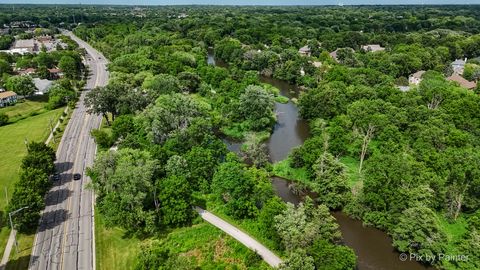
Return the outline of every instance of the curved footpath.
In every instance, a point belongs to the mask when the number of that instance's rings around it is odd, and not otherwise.
[[[263,260],[276,269],[283,261],[271,251],[260,243],[248,235],[232,225],[222,219],[207,211],[197,206],[195,209],[203,219],[220,229],[240,242],[244,245],[258,254],[263,258]]]

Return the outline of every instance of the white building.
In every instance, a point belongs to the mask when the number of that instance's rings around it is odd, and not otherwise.
[[[368,44],[370,45],[365,45],[361,46],[362,50],[366,52],[373,52],[384,51],[385,49],[386,48],[382,47],[378,44]]]
[[[409,84],[413,85],[417,85],[421,82],[423,74],[426,72],[422,70],[421,71],[417,71],[416,73],[410,75],[408,81],[409,79]]]
[[[465,60],[457,59],[453,62],[451,64],[452,70],[453,68],[453,73],[456,74],[463,75],[464,70],[466,62],[467,62],[467,58],[463,59]]]

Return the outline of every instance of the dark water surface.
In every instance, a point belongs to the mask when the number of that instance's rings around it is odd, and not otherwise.
[[[284,104],[276,102],[275,109],[277,120],[272,134],[267,142],[271,162],[276,162],[285,159],[293,148],[302,144],[309,137],[309,129],[308,124],[305,120],[301,119],[298,111],[298,107],[290,100],[288,103]],[[298,98],[298,89],[294,86],[282,81],[266,77],[260,77],[261,82],[267,83],[280,89],[281,95],[291,98]]]
[[[373,228],[363,226],[361,221],[353,219],[341,212],[333,212],[332,214],[336,219],[342,233],[343,243],[353,249],[357,257],[357,270],[432,270],[432,267],[426,267],[419,263],[408,260],[404,262],[399,259],[400,253],[394,250],[392,246],[392,239],[383,231]],[[303,144],[309,135],[308,123],[300,118],[297,106],[291,100],[286,104],[276,103],[277,124],[275,126],[270,138],[267,142],[271,161],[274,162],[285,159],[288,155],[292,148]],[[301,197],[293,193],[289,187],[292,183],[280,177],[272,177],[272,184],[277,195],[286,202],[297,204],[303,201]],[[299,92],[298,88],[283,81],[271,78],[260,76],[261,82],[268,83],[280,89],[281,94],[290,98],[297,98]],[[238,153],[242,143],[236,142],[225,141],[228,149]],[[211,50],[209,50],[208,59],[208,63],[214,65],[216,63],[220,66],[219,60],[216,61]],[[223,62],[221,66],[226,67]]]

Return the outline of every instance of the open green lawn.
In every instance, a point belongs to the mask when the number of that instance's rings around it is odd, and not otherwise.
[[[2,187],[0,191],[0,211],[4,211],[5,207],[7,203],[5,189],[8,191],[8,196],[12,196],[14,183],[19,179],[19,174],[21,161],[26,153],[26,149],[24,141],[26,139],[29,141],[43,141],[48,137],[49,131],[48,125],[51,117],[56,122],[64,109],[61,108],[56,110],[46,112],[39,115],[33,116],[5,126],[0,127],[0,172],[0,186]],[[0,253],[2,256],[9,232],[5,226],[7,224],[1,224],[2,228],[0,232]]]
[[[187,227],[175,229],[167,234],[158,237],[141,240],[131,236],[127,236],[124,229],[118,228],[106,228],[101,216],[96,211],[95,220],[96,265],[98,270],[125,270],[133,269],[136,261],[136,257],[142,247],[155,239],[160,240],[171,252],[180,256],[194,257],[199,269],[271,269],[267,264],[259,259],[252,261],[252,258],[256,258],[255,254],[238,242],[210,224],[198,220],[200,223]]]
[[[340,160],[347,168],[348,177],[348,183],[350,187],[353,187],[363,181],[363,177],[361,173],[360,174],[358,170],[359,168],[359,162],[360,161],[355,158],[351,157],[341,157]]]
[[[141,240],[134,237],[129,237],[125,235],[125,231],[120,228],[106,228],[102,216],[95,210],[95,234],[96,256],[96,265],[98,270],[106,270],[113,269],[111,270],[132,269],[134,264],[136,255],[140,250],[140,246]]]
[[[29,264],[30,256],[32,252],[32,243],[33,245],[35,234],[24,235],[26,234],[17,234],[18,248],[18,255],[13,247],[11,254],[10,255],[10,259],[7,265],[6,270],[20,270],[27,269]]]
[[[35,114],[40,114],[46,112],[45,105],[47,104],[48,98],[47,96],[34,96],[25,100],[20,100],[16,105],[0,108],[0,113],[4,113],[8,115],[10,119],[8,120],[11,122],[15,122],[19,120],[23,119]]]

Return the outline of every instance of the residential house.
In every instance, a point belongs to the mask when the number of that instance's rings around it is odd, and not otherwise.
[[[334,51],[329,53],[330,56],[336,61],[338,61],[337,55],[338,49],[337,49]]]
[[[402,92],[408,92],[410,90],[410,86],[397,86],[398,89]]]
[[[454,74],[464,75],[463,74],[464,70],[466,62],[467,62],[467,58],[463,59],[465,60],[457,59],[453,62],[451,64],[452,69]]]
[[[426,72],[422,70],[420,71],[418,71],[410,75],[408,79],[409,83],[409,84],[413,85],[417,85],[421,82],[423,74]]]
[[[340,49],[352,50],[350,51],[355,52],[355,50],[351,48],[347,47],[345,48],[338,48],[334,51],[329,53],[329,54],[334,60],[338,62],[338,56],[337,54]]]
[[[373,52],[384,51],[385,49],[386,48],[382,47],[378,44],[368,44],[370,45],[365,45],[361,46],[362,50],[366,52]]]
[[[33,39],[27,39],[25,40],[16,40],[13,46],[13,49],[21,50],[25,50],[29,52],[34,52],[38,51],[38,47],[36,43],[35,43]]]
[[[311,56],[311,50],[308,45],[301,47],[298,52],[302,55],[305,56]]]
[[[322,65],[322,63],[318,61],[314,61],[313,63],[312,61],[312,65],[317,68],[320,68]]]
[[[51,74],[51,78],[56,79],[58,79],[63,77],[63,73],[61,69],[55,68],[51,68],[53,69],[48,69],[49,73]]]
[[[31,67],[24,69],[20,69],[16,71],[18,75],[32,75],[36,73],[36,69]]]
[[[6,91],[4,92],[0,92],[0,107],[4,107],[15,104],[17,101],[17,94],[14,92],[10,91]]]
[[[33,78],[33,81],[37,90],[34,94],[37,95],[42,95],[47,94],[53,83],[53,81],[45,79],[35,78]]]
[[[447,80],[457,82],[460,86],[470,90],[475,88],[477,83],[469,81],[465,79],[458,74],[456,74],[454,73],[453,75],[447,78]]]

